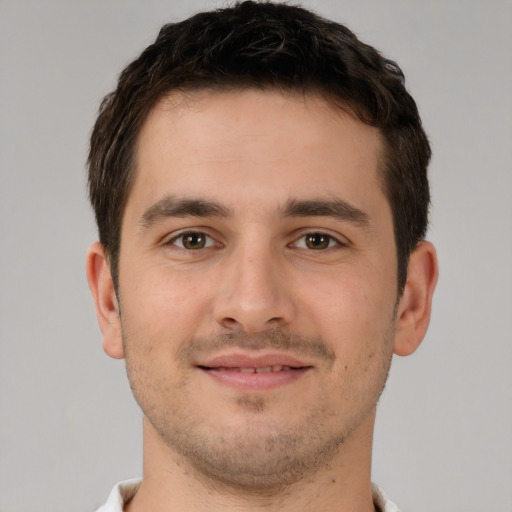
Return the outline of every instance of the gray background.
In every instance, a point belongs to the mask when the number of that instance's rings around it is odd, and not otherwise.
[[[115,481],[135,476],[141,472],[141,417],[125,380],[123,363],[104,356],[84,273],[84,253],[96,234],[85,191],[84,164],[89,134],[100,98],[113,87],[119,70],[153,40],[161,24],[221,3],[210,1],[60,0],[0,0],[0,512],[87,512],[102,503]],[[396,358],[377,420],[374,477],[405,512],[457,512],[512,511],[512,230],[512,1],[305,0],[304,4],[349,25],[359,36],[399,62],[408,77],[408,85],[419,104],[435,152],[430,172],[434,197],[430,238],[437,244],[441,269],[431,328],[418,353],[406,359]]]

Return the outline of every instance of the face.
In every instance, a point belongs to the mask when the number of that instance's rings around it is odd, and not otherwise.
[[[358,442],[373,420],[373,413],[386,379],[393,347],[397,298],[396,259],[391,211],[380,187],[377,168],[381,146],[378,131],[313,95],[304,97],[252,90],[226,93],[195,93],[187,97],[173,96],[157,105],[143,127],[137,148],[136,177],[123,217],[119,273],[119,290],[123,344],[131,387],[156,437],[197,471],[232,485],[261,487],[289,483],[330,462],[346,447]]]

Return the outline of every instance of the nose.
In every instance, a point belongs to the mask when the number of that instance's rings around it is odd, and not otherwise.
[[[235,330],[241,330],[248,334],[255,334],[273,327],[283,327],[289,324],[293,316],[295,309],[291,292],[292,284],[285,271],[285,263],[270,249],[252,250],[248,247],[235,252],[223,263],[224,271],[219,273],[219,284],[214,306],[214,314],[216,322],[226,329]]]

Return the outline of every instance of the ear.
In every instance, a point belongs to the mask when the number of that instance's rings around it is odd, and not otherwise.
[[[424,337],[430,321],[432,299],[438,276],[438,266],[436,252],[434,246],[429,242],[424,241],[419,243],[416,249],[411,253],[408,266],[407,281],[398,307],[394,349],[395,354],[403,356],[410,355],[417,349]]]
[[[103,347],[105,352],[110,356],[114,358],[119,359],[124,357],[124,351],[122,341],[122,334],[120,313],[109,263],[105,253],[104,247],[97,241],[88,249],[86,264],[86,272],[89,285],[95,305],[97,317],[101,331],[103,335]]]

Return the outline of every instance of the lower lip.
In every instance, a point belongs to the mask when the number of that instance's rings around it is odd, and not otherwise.
[[[264,373],[246,373],[230,370],[202,369],[202,371],[221,384],[229,386],[241,391],[261,391],[273,389],[291,383],[304,376],[311,367],[302,368]]]

